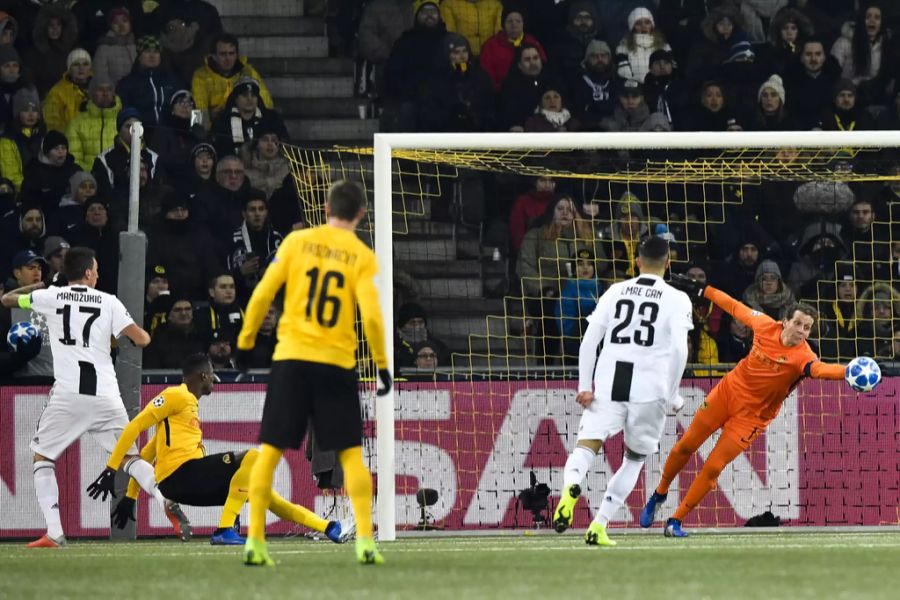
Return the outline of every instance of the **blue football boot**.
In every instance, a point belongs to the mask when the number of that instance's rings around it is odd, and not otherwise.
[[[681,529],[682,523],[680,519],[671,518],[667,520],[664,531],[664,537],[685,538],[689,536],[689,533]]]
[[[342,543],[342,529],[341,525],[339,521],[330,521],[327,526],[324,532],[325,536],[333,542],[336,543]]]
[[[222,528],[216,530],[210,538],[210,545],[228,545],[230,546],[243,545],[246,543],[246,538],[242,537],[234,528]]]
[[[665,502],[667,495],[661,495],[654,491],[643,508],[640,514],[639,523],[642,528],[650,528],[655,520],[657,509],[661,504]]]

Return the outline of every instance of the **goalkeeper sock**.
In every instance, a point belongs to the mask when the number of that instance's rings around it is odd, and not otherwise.
[[[372,509],[372,484],[371,475],[363,461],[361,445],[339,451],[339,457],[344,473],[345,488],[351,501],[356,522],[358,536],[364,538],[373,538]]]
[[[248,537],[260,541],[265,541],[265,521],[272,494],[272,485],[274,470],[282,457],[283,451],[273,446],[263,443],[250,475],[249,493],[250,511],[248,530]]]
[[[291,503],[282,497],[276,492],[272,491],[269,510],[277,516],[281,518],[312,529],[319,532],[325,532],[329,522],[302,506]]]
[[[63,535],[63,531],[58,503],[59,493],[55,469],[55,463],[50,461],[38,461],[33,463],[33,473],[36,495],[47,526],[47,536],[57,541]]]
[[[612,477],[608,483],[604,498],[596,515],[594,521],[606,526],[625,501],[635,486],[643,466],[643,461],[635,461],[625,457],[619,469]]]
[[[580,485],[593,462],[596,455],[593,451],[583,446],[577,445],[567,459],[564,469],[563,489],[567,489],[571,485],[576,484]]]
[[[154,469],[148,462],[136,456],[125,464],[124,472],[134,478],[143,490],[154,498],[160,507],[165,510],[166,500],[156,484]]]
[[[259,455],[259,450],[251,449],[244,454],[239,467],[230,480],[229,491],[218,526],[221,529],[232,528],[239,514],[247,500],[249,492],[249,483],[252,469]]]

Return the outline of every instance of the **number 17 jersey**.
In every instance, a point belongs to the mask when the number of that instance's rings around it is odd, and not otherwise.
[[[30,300],[32,310],[45,317],[50,337],[55,382],[54,393],[112,397],[119,397],[120,393],[111,356],[111,338],[119,336],[123,330],[134,322],[124,305],[114,296],[89,287],[76,285],[36,290],[31,293]]]
[[[355,367],[357,346],[356,319],[358,306],[372,355],[379,369],[387,367],[383,319],[374,280],[377,269],[375,254],[351,231],[328,225],[292,232],[284,240],[253,293],[245,313],[244,324],[238,339],[238,349],[250,349],[269,305],[281,287],[285,287],[284,310],[278,324],[277,336],[278,340],[272,360],[301,360],[329,364],[348,369]]]
[[[599,321],[605,332],[595,374],[595,397],[626,402],[650,402],[669,399],[670,394],[682,375],[683,364],[676,364],[675,343],[684,344],[689,330],[693,330],[692,305],[687,295],[671,286],[656,275],[643,274],[635,278],[613,284],[600,298],[596,309],[588,318],[589,322]]]

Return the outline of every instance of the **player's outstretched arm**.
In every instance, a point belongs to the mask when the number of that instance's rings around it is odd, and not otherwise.
[[[44,286],[43,282],[38,282],[38,283],[25,286],[12,290],[4,294],[0,298],[0,304],[6,308],[15,308],[17,307],[25,309],[29,308],[29,306],[20,306],[20,298],[25,298],[30,305],[28,298],[32,291],[43,288]]]
[[[846,365],[842,364],[834,364],[824,363],[818,360],[808,362],[804,369],[804,375],[813,378],[831,380],[840,380],[844,379],[846,369]]]
[[[113,490],[115,474],[122,462],[129,448],[134,444],[141,432],[158,423],[156,417],[151,411],[151,405],[149,405],[140,413],[124,428],[108,461],[107,466],[94,482],[89,485],[87,489],[89,496],[93,499],[104,501],[109,494],[115,495]]]
[[[724,292],[707,284],[704,291],[704,297],[712,302],[739,321],[754,330],[761,325],[774,321],[769,316],[759,311],[753,309],[739,301],[733,298]]]
[[[145,348],[150,344],[151,338],[150,334],[142,328],[133,322],[122,330],[121,334],[127,337],[136,346],[140,348]]]

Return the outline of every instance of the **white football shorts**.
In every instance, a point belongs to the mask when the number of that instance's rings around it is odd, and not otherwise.
[[[39,419],[37,429],[30,445],[32,451],[54,461],[73,443],[86,433],[90,433],[96,442],[109,453],[113,451],[122,431],[129,421],[127,414],[120,397],[106,397],[75,394],[58,394],[51,390],[50,396]],[[133,445],[128,454],[137,454],[137,448]]]
[[[643,403],[627,402],[615,402],[608,399],[596,399],[584,411],[581,418],[578,433],[578,440],[599,440],[604,442],[610,437],[624,430],[625,445],[634,452],[646,455],[657,452],[660,439],[664,429],[666,414],[666,401],[662,400]]]

